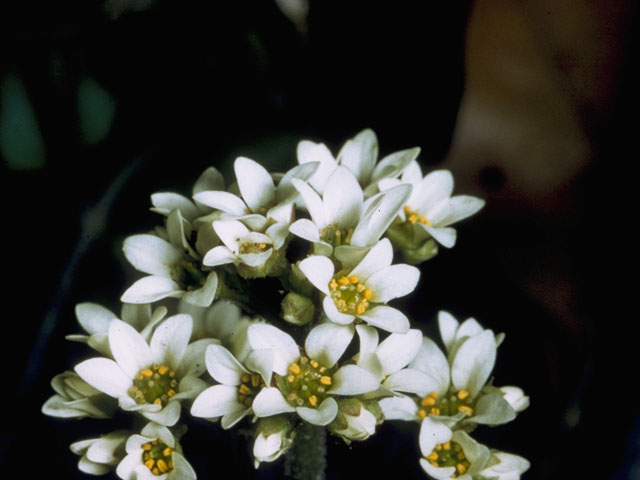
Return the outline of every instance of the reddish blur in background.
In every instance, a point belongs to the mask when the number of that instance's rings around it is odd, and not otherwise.
[[[524,478],[640,478],[640,426],[637,394],[632,393],[638,376],[633,295],[631,197],[637,118],[638,5],[628,0],[591,2],[586,0],[485,0],[432,4],[281,0],[219,2],[128,0],[46,2],[27,0],[0,7],[0,188],[6,217],[2,236],[5,255],[3,414],[0,430],[0,464],[7,478],[82,478],[68,444],[117,429],[117,422],[60,420],[41,416],[40,406],[52,393],[48,380],[93,353],[63,338],[78,329],[72,309],[77,302],[94,301],[119,312],[117,299],[135,274],[122,256],[121,243],[126,236],[148,230],[161,220],[148,210],[150,193],[171,190],[186,194],[201,171],[213,164],[230,175],[229,164],[239,153],[280,169],[293,165],[297,140],[306,138],[327,143],[334,150],[365,126],[378,132],[381,154],[420,145],[423,169],[448,168],[454,172],[457,193],[475,194],[488,200],[484,211],[459,225],[459,244],[424,265],[419,291],[403,303],[416,326],[433,336],[437,310],[446,308],[460,318],[474,316],[486,327],[506,333],[495,371],[496,385],[520,384],[532,398],[532,406],[508,426],[478,429],[473,435],[490,446],[526,456],[533,464]],[[330,439],[328,479],[392,475],[398,478],[425,478],[418,465],[417,425],[385,423],[370,441],[349,445]],[[246,443],[215,425],[195,421],[182,446],[201,478],[256,478],[282,478],[281,461],[254,472]]]

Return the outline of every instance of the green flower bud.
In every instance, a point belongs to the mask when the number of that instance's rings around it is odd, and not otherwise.
[[[293,325],[301,326],[307,324],[313,319],[315,310],[313,302],[309,298],[291,291],[284,298],[281,303],[282,313],[282,318]]]

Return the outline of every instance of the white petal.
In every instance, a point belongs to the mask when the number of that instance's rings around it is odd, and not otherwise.
[[[234,164],[234,169],[239,188],[243,198],[252,211],[258,213],[261,207],[265,207],[272,203],[275,199],[275,186],[269,172],[260,164],[246,157],[238,157]]]
[[[196,473],[192,467],[186,459],[179,452],[173,451],[172,457],[174,465],[174,469],[171,473],[171,480],[196,480]]]
[[[141,435],[135,435],[127,440],[127,452],[132,451],[135,445],[136,450],[141,449],[143,444],[148,442],[151,439],[159,439],[168,446],[175,449],[175,437],[167,427],[152,422],[148,422],[141,431]],[[135,441],[128,443],[134,437]]]
[[[435,421],[428,417],[422,421],[419,436],[419,443],[421,451],[424,457],[431,454],[437,444],[441,444],[450,441],[452,436],[452,430],[443,424]]]
[[[333,251],[333,255],[342,265],[344,269],[353,269],[363,259],[370,249],[370,247],[358,247],[351,245],[338,245]],[[330,251],[328,255],[332,255]]]
[[[359,336],[360,342],[360,349],[359,353],[360,357],[371,354],[375,352],[378,346],[379,340],[379,336],[378,331],[374,328],[367,325],[356,325],[356,329]]]
[[[235,219],[243,223],[249,230],[256,231],[263,231],[266,227],[268,223],[268,220],[266,216],[258,214],[249,214],[235,217]]]
[[[243,238],[249,234],[248,228],[240,222],[236,220],[221,220],[213,222],[213,227],[216,232],[224,244],[231,250],[236,253]]]
[[[273,254],[273,248],[269,248],[263,252],[257,253],[251,253],[239,254],[238,257],[240,262],[250,267],[259,267],[264,265],[269,259]]]
[[[332,261],[327,257],[318,255],[314,255],[302,260],[299,264],[299,268],[305,275],[309,281],[325,295],[329,295],[329,284],[334,273],[334,266]]]
[[[179,297],[184,292],[177,283],[167,277],[161,276],[148,276],[138,280],[125,291],[121,297],[121,302],[139,304],[152,303],[167,297]]]
[[[197,306],[206,307],[210,306],[214,299],[217,291],[218,283],[218,276],[215,271],[209,273],[203,286],[195,290],[185,292],[182,297],[182,300],[186,302]]]
[[[453,385],[458,389],[467,389],[472,396],[476,396],[488,379],[496,360],[496,347],[494,333],[490,330],[485,330],[483,333],[469,338],[461,345],[456,354],[451,367],[451,377]]]
[[[354,322],[355,318],[353,315],[345,314],[338,311],[332,298],[328,296],[323,299],[323,309],[329,320],[335,323],[342,325],[348,325]]]
[[[95,358],[84,361],[75,366],[75,370],[78,375],[90,385],[112,397],[117,398],[127,393],[132,384],[131,380],[113,360],[102,358]]]
[[[419,370],[410,368],[405,368],[389,375],[383,382],[384,387],[394,392],[414,393],[423,397],[433,392],[440,393],[442,390],[440,381],[429,375]]]
[[[273,207],[268,210],[265,216],[270,220],[274,220],[278,223],[282,223],[288,225],[294,220],[295,216],[295,207],[294,203],[290,201],[286,201]],[[297,192],[294,188],[294,192],[296,192],[297,197]]]
[[[262,389],[254,399],[252,406],[255,415],[259,417],[267,417],[282,413],[291,412],[295,411],[295,409],[287,403],[281,392],[276,387],[268,387]]]
[[[500,390],[504,398],[511,406],[516,412],[520,412],[528,408],[530,404],[530,400],[529,396],[525,395],[523,390],[518,387],[512,386],[502,386]]]
[[[121,310],[121,319],[132,326],[137,330],[140,331],[148,325],[152,320],[152,314],[151,305],[147,304],[133,304],[123,303]],[[106,334],[107,329],[103,330]],[[163,307],[166,313],[166,308]]]
[[[347,167],[337,167],[329,178],[325,187],[323,195],[323,202],[324,218],[328,224],[336,224],[343,228],[355,225],[359,219],[363,204],[363,192],[355,177]]]
[[[231,412],[224,415],[221,421],[221,425],[224,430],[229,429],[234,426],[247,415],[251,412],[251,408],[244,408],[241,410]]]
[[[168,318],[158,326],[154,332],[150,343],[151,351],[155,362],[160,363],[166,363],[172,370],[176,370],[179,366],[192,334],[193,326],[193,321],[190,315],[186,314],[179,314]]]
[[[225,246],[217,246],[208,251],[205,255],[202,261],[203,265],[210,266],[215,266],[227,264],[236,262],[238,258],[230,249]]]
[[[459,322],[449,312],[443,311],[438,311],[438,321],[440,334],[443,342],[448,352],[450,350],[455,340],[457,329],[458,331]]]
[[[458,341],[466,337],[470,337],[482,333],[485,329],[473,318],[469,318],[463,322],[462,322],[456,332],[455,340]]]
[[[469,476],[474,476],[482,470],[489,460],[491,456],[491,452],[486,446],[479,443],[469,436],[467,433],[460,430],[457,430],[453,433],[452,440],[460,445],[464,453],[471,465],[469,469],[466,473]]]
[[[159,193],[151,194],[151,201],[154,207],[152,210],[164,215],[168,215],[171,211],[176,209],[180,211],[183,217],[190,221],[196,218],[199,214],[198,210],[191,200],[179,194],[171,192],[163,192]]]
[[[113,464],[117,459],[115,452],[117,448],[124,444],[126,437],[120,436],[113,436],[109,437],[105,436],[92,443],[86,453],[86,456],[90,461],[103,464]]]
[[[420,277],[420,270],[413,266],[405,264],[396,264],[382,268],[369,277],[366,281],[366,286],[373,291],[372,302],[385,303],[392,299],[404,296],[410,293],[415,289]]]
[[[414,421],[418,418],[417,413],[418,408],[414,400],[408,397],[403,396],[401,397],[392,397],[380,399],[378,403],[383,413],[386,420],[397,420]]]
[[[246,205],[242,199],[231,193],[223,191],[202,191],[193,196],[194,200],[207,206],[234,215],[243,215],[248,213]]]
[[[75,313],[79,323],[88,334],[106,333],[112,319],[117,318],[115,314],[106,308],[94,303],[83,303],[77,304],[75,308]]]
[[[183,400],[185,399],[192,400],[196,397],[209,386],[207,383],[200,379],[192,376],[186,376],[180,380],[178,387],[178,393],[171,397],[171,401]]]
[[[143,411],[141,412],[144,417],[161,425],[170,427],[176,424],[180,416],[181,408],[179,401],[169,401],[166,406],[159,411]]]
[[[330,175],[337,166],[337,163],[328,148],[324,144],[320,144],[305,140],[298,143],[297,152],[298,163],[319,162],[319,166],[309,182],[317,191],[322,192]]]
[[[410,324],[408,318],[401,312],[395,308],[384,305],[380,305],[368,310],[363,314],[357,316],[359,318],[376,327],[392,333],[406,333],[409,329]]]
[[[141,463],[141,454],[138,452],[128,454],[117,466],[116,469],[116,474],[122,479],[126,480],[130,480],[134,474],[134,468]]]
[[[378,388],[379,382],[377,378],[368,371],[355,365],[345,365],[333,374],[332,379],[332,387],[327,393],[345,395],[357,395],[370,392]]]
[[[383,374],[388,375],[401,369],[411,362],[418,352],[422,344],[422,334],[418,329],[413,329],[404,334],[392,334],[383,341],[379,346],[377,350],[377,354],[383,366]]]
[[[182,258],[182,252],[166,241],[154,235],[143,234],[130,236],[125,239],[123,249],[127,260],[138,270],[152,275],[171,276],[174,267]]]
[[[367,254],[363,259],[349,274],[359,276],[359,281],[364,283],[372,274],[385,267],[391,265],[393,254],[393,249],[389,240],[384,238],[371,248]]]
[[[308,356],[329,368],[333,367],[338,361],[349,345],[353,337],[354,329],[352,325],[343,326],[328,322],[318,325],[309,332],[305,341],[305,350]]]
[[[365,129],[359,133],[353,138],[347,141],[338,154],[338,162],[347,167],[357,176],[359,182],[362,184],[368,183],[375,165],[378,154],[378,144],[376,134],[370,129]]]
[[[438,225],[443,226],[447,226],[464,219],[474,214],[484,207],[485,201],[472,196],[462,195],[452,197],[449,201],[449,206],[446,216],[438,220]]]
[[[308,219],[303,218],[296,221],[290,225],[289,230],[293,234],[308,241],[313,242],[320,242],[320,236],[319,231],[317,227],[313,222]]]
[[[208,338],[204,338],[191,343],[187,347],[179,366],[176,370],[176,375],[182,378],[188,376],[192,376],[199,377],[206,370],[205,359],[205,353],[206,349],[209,345],[218,343],[218,339]]]
[[[450,197],[453,190],[453,178],[451,174],[448,170],[437,170],[425,176],[419,185],[415,193],[415,197],[412,201],[419,211],[424,214],[429,209],[444,199]]]
[[[285,374],[289,365],[298,359],[300,355],[300,351],[298,346],[291,336],[273,326],[265,324],[254,324],[249,327],[247,334],[250,344],[253,350],[272,349],[275,353],[274,360],[273,370],[277,373],[281,375]]]
[[[78,464],[78,468],[80,471],[88,474],[97,476],[106,474],[112,470],[109,466],[103,465],[93,462],[89,460],[83,455],[79,460]]]
[[[263,350],[253,350],[246,359],[245,362],[249,369],[260,374],[266,385],[271,385],[271,378],[273,371],[273,367],[275,355],[273,350],[269,349]]]
[[[196,181],[193,187],[193,195],[203,191],[207,191],[224,190],[224,179],[222,174],[214,167],[208,167],[200,176]]]
[[[416,191],[415,188],[422,181],[423,177],[422,171],[419,164],[415,159],[407,165],[402,173],[401,179],[404,182],[412,184],[414,187],[414,192]]]
[[[108,334],[110,348],[115,360],[123,371],[131,378],[135,377],[139,371],[150,366],[154,360],[151,350],[146,342],[138,332],[128,324],[119,320],[113,320],[110,325]]]
[[[489,478],[497,478],[500,480],[519,480],[521,475],[529,469],[530,465],[529,461],[522,457],[504,452],[494,451],[492,456],[500,462],[482,470],[481,474]]]
[[[288,223],[280,223],[280,222],[272,225],[267,229],[265,233],[272,239],[273,245],[276,250],[280,249],[284,244],[289,232],[289,227]]]
[[[241,377],[248,372],[227,349],[219,345],[211,345],[206,349],[205,360],[208,371],[215,380],[223,384],[234,386],[241,384]]]
[[[516,418],[516,413],[509,403],[499,394],[489,394],[480,396],[475,406],[473,415],[470,420],[477,424],[498,425],[508,423]]]
[[[416,159],[420,152],[420,147],[415,147],[413,148],[395,152],[385,157],[378,162],[373,171],[371,177],[371,182],[377,181],[383,178],[392,177],[397,177],[405,168],[408,164]]]
[[[447,248],[451,248],[455,245],[457,237],[457,233],[455,229],[448,227],[429,227],[419,224],[420,228],[424,228],[437,242]]]
[[[318,194],[306,183],[298,179],[292,179],[292,183],[300,195],[310,215],[312,220],[319,229],[321,229],[327,226],[327,220],[325,217],[324,209],[322,201]]]
[[[445,356],[435,342],[424,336],[422,346],[413,361],[410,363],[410,367],[422,371],[437,381],[440,387],[437,391],[440,394],[444,393],[449,387],[450,379],[450,369],[449,364]]]
[[[244,411],[246,407],[238,401],[238,390],[236,386],[220,385],[216,385],[206,389],[195,399],[191,408],[191,413],[193,416],[207,418],[216,418],[234,412]]]
[[[287,171],[278,184],[276,191],[277,201],[281,202],[293,196],[297,196],[297,192],[291,182],[292,178],[296,178],[307,181],[313,176],[320,166],[320,162],[303,163]]]
[[[338,406],[336,401],[332,398],[326,398],[318,407],[317,409],[302,407],[297,408],[296,411],[301,418],[314,425],[323,426],[327,425],[335,419],[338,411]]]

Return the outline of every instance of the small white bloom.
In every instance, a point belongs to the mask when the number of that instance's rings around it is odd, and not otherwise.
[[[123,447],[130,433],[129,431],[119,430],[100,437],[76,442],[70,445],[71,451],[77,455],[81,456],[78,465],[79,470],[85,473],[93,475],[103,475],[111,471],[121,460]]]
[[[129,411],[137,411],[150,420],[168,426],[175,425],[180,415],[180,400],[194,398],[208,385],[198,378],[205,371],[204,352],[207,346],[217,341],[213,339],[204,339],[189,344],[192,330],[192,318],[187,315],[175,315],[167,319],[156,328],[149,343],[131,326],[117,319],[112,320],[108,330],[109,344],[114,360],[103,358],[93,358],[78,364],[75,369],[79,376],[93,387],[119,400],[120,407]]]
[[[237,360],[230,351],[220,345],[211,345],[206,349],[205,360],[207,369],[211,375],[219,384],[208,388],[198,395],[194,401],[191,410],[192,415],[209,419],[222,417],[221,425],[225,429],[229,429],[252,411],[252,404],[257,394],[271,382],[273,359],[273,352],[268,350],[251,353],[245,361],[246,367]]]
[[[364,403],[358,399],[354,398],[344,399],[339,401],[339,411],[335,419],[329,426],[331,433],[341,436],[348,444],[352,441],[364,441],[375,433],[375,429],[381,415],[380,409],[375,401],[369,401]],[[376,415],[369,409],[373,409],[379,414]]]
[[[274,461],[289,450],[293,442],[290,434],[292,426],[284,416],[276,416],[261,419],[256,432],[256,436],[253,451],[255,468],[258,468],[261,462],[270,462]]]
[[[525,395],[524,391],[518,387],[514,386],[503,386],[499,388],[504,398],[511,406],[517,413],[524,411],[530,404],[530,400],[529,396]]]
[[[434,238],[440,244],[448,248],[454,247],[456,240],[456,232],[451,225],[474,214],[484,206],[485,202],[478,198],[466,195],[451,196],[453,189],[453,175],[447,170],[438,170],[430,173],[423,178],[421,170],[417,162],[413,161],[404,169],[401,179],[383,179],[379,185],[382,191],[404,183],[414,186],[411,195],[400,215],[401,221],[413,226],[415,240],[419,242],[421,238],[425,240],[430,237]]]
[[[196,480],[196,473],[183,455],[179,443],[169,429],[163,426],[150,422],[143,429],[140,434],[133,435],[128,438],[126,444],[126,456],[117,466],[116,473],[122,480]]]
[[[491,454],[488,448],[472,439],[468,434],[460,430],[453,431],[445,425],[428,418],[422,421],[419,438],[419,442],[423,458],[420,459],[420,465],[431,478],[446,480],[453,478],[460,480],[471,480],[475,478],[480,478],[481,473],[490,460]]]
[[[75,372],[67,371],[54,377],[50,383],[56,393],[46,401],[42,407],[42,412],[48,416],[67,418],[81,418],[85,417],[98,418],[110,418],[116,407],[115,402],[108,396],[82,380]]]
[[[255,324],[249,327],[248,334],[249,342],[256,352],[269,351],[273,352],[273,370],[275,374],[276,387],[263,388],[253,401],[253,411],[259,417],[267,417],[288,412],[297,412],[300,417],[312,424],[325,426],[335,419],[339,407],[333,396],[347,396],[358,395],[370,392],[378,388],[379,382],[370,372],[356,365],[348,364],[340,367],[336,364],[350,343],[354,333],[352,326],[342,326],[327,322],[314,327],[306,337],[304,353],[289,335],[273,326],[264,324]]]
[[[460,323],[453,315],[446,311],[438,311],[438,324],[440,334],[449,358],[451,358],[465,339],[481,333],[485,330],[475,319],[471,317]],[[495,335],[496,347],[500,346],[505,337],[504,333],[499,333]]]
[[[299,264],[300,269],[314,286],[325,294],[323,302],[324,311],[330,321],[343,325],[352,324],[356,318],[360,319],[371,325],[390,332],[405,333],[409,330],[409,320],[402,312],[385,304],[390,300],[406,295],[414,290],[419,279],[420,271],[415,267],[404,264],[391,265],[393,252],[389,239],[381,239],[354,268],[347,272],[335,272],[334,264],[328,257],[316,255],[308,257]]]
[[[151,303],[168,297],[181,298],[185,301],[200,306],[209,306],[215,297],[218,281],[217,272],[203,270],[199,255],[189,244],[186,239],[191,233],[184,230],[188,225],[182,218],[179,210],[174,209],[167,218],[167,240],[155,235],[145,234],[134,235],[125,239],[123,248],[126,258],[136,269],[149,275],[137,281],[125,291],[120,300],[127,303]]]
[[[492,455],[490,460],[488,466],[481,471],[480,475],[484,478],[499,480],[519,480],[522,474],[526,472],[530,466],[529,461],[524,458],[517,455],[499,451],[492,451]]]

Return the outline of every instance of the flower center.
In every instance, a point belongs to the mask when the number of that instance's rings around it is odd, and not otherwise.
[[[239,254],[250,254],[261,253],[267,250],[267,248],[272,246],[265,243],[244,242],[246,243],[241,244],[239,248]]]
[[[466,457],[462,448],[457,442],[450,441],[437,445],[431,453],[424,458],[431,463],[431,465],[438,468],[455,467],[456,470],[450,478],[455,478],[466,473],[470,465],[470,463]]]
[[[155,475],[160,475],[168,472],[173,469],[173,461],[172,457],[173,449],[157,439],[153,441],[143,444],[142,447],[143,452],[142,459],[143,464]]]
[[[468,391],[464,389],[458,391],[452,387],[448,395],[444,395],[439,398],[437,392],[431,392],[420,401],[420,407],[418,411],[418,417],[424,418],[430,415],[453,416],[460,412],[464,413],[468,417],[472,416],[474,412],[473,408],[474,400]]]
[[[432,225],[430,221],[425,217],[421,215],[416,211],[412,210],[409,205],[404,205],[403,210],[406,216],[406,221],[412,224],[420,223],[428,226]]]
[[[340,229],[336,224],[332,224],[323,228],[320,232],[320,238],[324,241],[331,244],[335,247],[342,245],[349,245],[353,234],[354,230],[353,228],[346,228]]]
[[[241,377],[241,383],[238,389],[238,401],[247,407],[251,407],[251,406],[256,395],[266,386],[259,374],[246,374]]]
[[[128,392],[130,397],[134,399],[138,404],[147,404],[166,405],[168,399],[175,395],[178,384],[175,372],[166,365],[153,365],[140,371],[133,380],[133,385]]]
[[[298,361],[291,364],[288,368],[288,374],[282,377],[278,376],[276,380],[278,387],[283,393],[286,399],[292,406],[317,408],[327,396],[326,390],[332,385],[332,379],[333,369],[329,369],[318,362],[310,359],[305,356],[301,356]]]
[[[354,275],[347,277],[348,276],[333,277],[329,284],[330,294],[339,312],[354,315],[359,315],[364,313],[367,309],[369,305],[369,301],[372,297],[373,293],[371,289],[367,288],[365,284],[359,282],[359,278]]]
[[[173,267],[173,279],[183,288],[190,291],[201,287],[206,283],[207,273],[202,271],[197,261],[186,253],[181,260]]]

